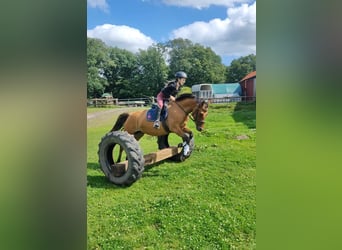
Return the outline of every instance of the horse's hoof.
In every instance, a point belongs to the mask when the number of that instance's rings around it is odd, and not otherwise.
[[[186,158],[189,154],[190,156],[190,148],[188,144],[186,144],[183,149],[183,154]]]

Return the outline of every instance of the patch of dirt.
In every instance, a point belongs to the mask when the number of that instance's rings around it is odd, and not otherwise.
[[[136,110],[140,110],[143,108],[139,107],[124,107],[122,108],[115,108],[107,110],[104,110],[87,114],[87,127],[89,128],[98,126],[108,122],[109,123],[112,121],[113,126],[116,120],[116,117],[122,113],[126,112],[130,113]]]
[[[236,139],[239,140],[245,140],[250,138],[248,136],[243,134],[243,135],[236,136]]]

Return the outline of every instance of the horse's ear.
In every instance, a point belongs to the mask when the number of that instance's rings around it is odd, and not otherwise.
[[[209,104],[208,100],[204,100],[201,102],[201,106],[205,109],[208,109],[209,105]]]
[[[198,100],[198,102],[201,107],[205,106],[205,108],[208,108],[209,104],[210,102],[211,104],[210,100],[206,99],[202,99],[202,98]]]

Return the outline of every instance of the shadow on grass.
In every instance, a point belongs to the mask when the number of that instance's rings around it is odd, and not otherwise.
[[[98,170],[101,175],[91,175],[87,174],[87,186],[89,186],[93,188],[112,189],[121,189],[126,187],[115,185],[115,184],[110,182],[108,179],[103,173],[100,167],[99,163],[87,163],[87,169],[96,170]]]
[[[87,186],[89,186],[93,188],[112,189],[120,189],[129,187],[131,186],[123,186],[117,185],[109,181],[108,179],[103,173],[99,164],[100,163],[87,163],[87,169],[96,170],[98,170],[101,175],[91,175],[87,174]],[[169,176],[168,174],[162,173],[159,169],[155,168],[166,162],[175,162],[167,159],[147,166],[145,166],[145,168],[141,178],[148,178],[159,177],[164,178]],[[136,180],[139,181],[140,179]]]
[[[253,102],[237,102],[234,108],[232,116],[235,121],[238,122],[245,124],[249,129],[255,129],[256,127],[256,103],[255,101]]]
[[[116,184],[110,182],[104,175],[102,176],[93,176],[87,175],[87,186],[89,186],[93,188],[110,189],[121,189],[126,188],[125,186],[121,186],[115,185]]]
[[[87,169],[97,170],[101,170],[99,163],[89,163],[88,161],[87,165]]]
[[[170,175],[161,172],[157,167],[160,165],[164,164],[166,162],[170,162],[172,161],[167,159],[150,165],[144,166],[145,170],[144,170],[142,178],[160,177],[167,177]]]

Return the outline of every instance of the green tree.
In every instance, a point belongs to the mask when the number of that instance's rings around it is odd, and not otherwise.
[[[169,61],[170,73],[169,77],[173,77],[173,74],[178,71],[185,71],[188,75],[188,77],[186,85],[189,86],[196,84],[207,82],[211,83],[218,82],[223,82],[225,79],[225,66],[221,63],[221,58],[212,51],[210,47],[205,47],[199,44],[193,44],[189,39],[182,39],[181,38],[172,40],[165,44],[165,47],[167,47],[169,52]]]
[[[107,53],[108,49],[106,45],[102,41],[98,39],[88,38],[87,41],[87,69],[88,67],[87,76],[87,98],[93,98],[100,97],[103,93],[108,83],[104,75],[103,76],[104,69],[108,59]]]
[[[160,45],[154,45],[150,46],[147,50],[140,50],[137,56],[138,69],[135,81],[136,85],[136,89],[141,96],[155,96],[160,90],[164,85],[167,80],[168,72],[168,67],[166,64],[164,56],[165,50],[164,52],[164,47]]]
[[[211,48],[196,44],[187,39],[174,39],[162,44],[151,45],[147,50],[140,50],[137,54],[115,47],[107,47],[101,40],[92,38],[87,38],[87,98],[99,97],[105,92],[112,93],[114,97],[121,98],[155,96],[164,85],[167,80],[174,79],[175,72],[180,71],[185,71],[188,75],[186,86],[191,86],[195,84],[204,83],[237,82],[248,73],[256,69],[256,56],[252,54],[246,57],[242,57],[233,61],[229,67],[223,65],[219,56],[213,52]]]
[[[250,55],[236,59],[234,59],[228,67],[226,72],[227,74],[226,81],[229,82],[233,83],[234,82],[238,82],[245,76],[249,73],[256,70],[256,55],[252,54],[250,54]]]
[[[196,43],[191,50],[191,55],[192,55],[189,59],[192,65],[192,67],[188,74],[193,75],[193,80],[194,84],[205,83],[215,83],[224,82],[225,78],[226,67],[222,64],[220,56],[216,55],[209,47],[204,47]]]
[[[124,49],[119,48],[115,47],[108,49],[108,55],[109,59],[105,65],[103,74],[108,82],[108,86],[106,86],[105,91],[112,93],[114,97],[121,98],[127,98],[132,97],[132,92],[134,92],[134,89],[131,83],[133,81],[134,77],[137,67],[137,58],[135,54]]]

